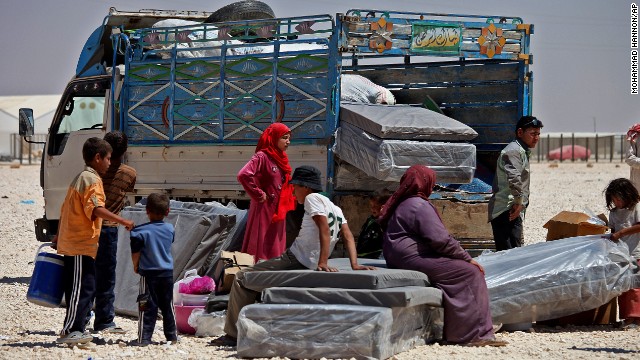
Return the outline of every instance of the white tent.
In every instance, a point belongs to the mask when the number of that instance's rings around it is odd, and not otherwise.
[[[34,134],[46,134],[51,122],[60,99],[60,95],[32,95],[30,96],[0,96],[0,155],[7,155],[11,154],[10,143],[11,134],[17,134],[19,129],[18,120],[18,110],[21,108],[33,108],[35,121]]]

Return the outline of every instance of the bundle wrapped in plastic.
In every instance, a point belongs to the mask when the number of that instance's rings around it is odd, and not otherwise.
[[[612,242],[599,235],[591,235],[546,242],[494,253],[484,254],[476,259],[485,269],[485,275],[490,297],[490,305],[493,321],[508,324],[548,320],[596,308],[634,287],[638,269],[625,244]]]
[[[385,104],[394,105],[396,102],[395,98],[391,91],[384,87],[376,84],[364,77],[359,75],[343,74],[341,77],[341,100],[346,101],[351,101],[363,103]]]

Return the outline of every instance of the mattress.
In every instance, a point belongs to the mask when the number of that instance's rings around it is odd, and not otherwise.
[[[390,342],[391,326],[393,321],[392,312],[390,308],[346,305],[310,305],[255,304],[243,307],[237,323],[238,331],[237,356],[242,357],[255,357],[262,358],[277,357],[300,358],[363,358],[386,359],[393,355]]]
[[[337,268],[339,272],[324,272],[305,269],[299,270],[275,271],[258,271],[245,273],[244,287],[258,292],[271,287],[303,287],[361,289],[380,289],[405,286],[430,286],[428,278],[424,273],[415,271],[398,269],[387,269],[384,260],[366,259],[358,259],[359,264],[375,266],[377,270],[363,270],[355,271],[351,269],[348,258],[329,259],[328,265]]]
[[[387,307],[411,307],[423,305],[442,307],[442,291],[434,287],[414,286],[406,286],[371,290],[367,289],[333,288],[306,288],[274,287],[263,290],[262,301],[269,304],[334,304],[357,305]]]
[[[441,183],[469,183],[473,178],[476,165],[476,149],[473,144],[399,140],[387,140],[381,139],[349,123],[342,123],[337,132],[334,152],[341,159],[361,170],[367,175],[383,181],[398,181],[410,166],[418,164],[430,166],[436,173],[437,181]]]
[[[607,303],[613,298],[634,287],[638,269],[625,244],[617,244],[604,239],[599,235],[577,237],[534,244],[519,248],[482,255],[476,259],[485,269],[485,277],[489,291],[490,305],[493,321],[507,324],[548,320],[596,308]]]
[[[450,117],[424,108],[405,105],[368,104],[342,101],[340,107],[340,118],[341,124],[348,123],[357,127],[377,137],[384,139],[424,140],[437,141],[466,141],[474,139],[478,134],[474,129]]]

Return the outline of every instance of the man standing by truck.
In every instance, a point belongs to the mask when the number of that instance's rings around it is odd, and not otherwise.
[[[116,297],[114,293],[116,272],[116,259],[118,235],[118,224],[105,220],[103,223],[99,239],[99,245],[96,260],[96,286],[94,331],[104,331],[112,333],[125,333],[124,329],[117,327],[114,321],[115,315],[114,301]],[[108,142],[113,149],[110,166],[102,178],[106,198],[105,203],[105,208],[115,214],[119,214],[124,206],[126,193],[133,191],[136,180],[136,171],[131,167],[121,163],[128,146],[128,137],[121,131],[111,131],[104,136],[104,140]]]
[[[488,207],[489,219],[491,223],[497,252],[522,246],[523,221],[529,198],[530,172],[529,160],[531,151],[539,141],[542,122],[533,116],[522,116],[516,126],[516,139],[510,143],[503,149],[498,158],[496,172],[492,187],[492,195]]]

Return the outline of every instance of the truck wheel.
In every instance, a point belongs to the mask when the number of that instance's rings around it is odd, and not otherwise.
[[[207,23],[214,23],[228,21],[250,20],[259,19],[271,19],[276,17],[271,7],[262,1],[252,0],[244,0],[242,1],[234,2],[219,9],[210,15],[205,21]]]

